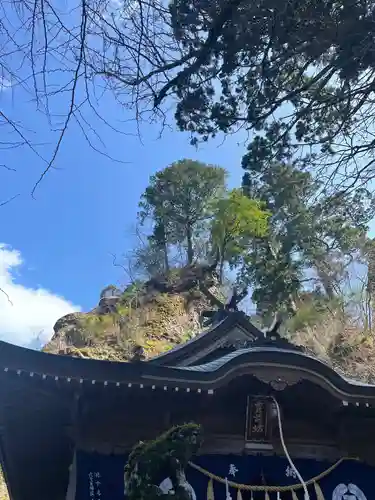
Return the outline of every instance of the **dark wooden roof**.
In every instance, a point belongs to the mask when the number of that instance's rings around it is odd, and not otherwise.
[[[190,366],[163,366],[148,362],[126,363],[77,358],[46,353],[15,346],[4,342],[0,342],[0,368],[2,384],[6,383],[7,377],[24,377],[32,379],[34,384],[37,378],[42,383],[46,381],[59,381],[59,387],[64,383],[81,387],[97,385],[137,386],[141,388],[148,387],[162,387],[173,389],[177,388],[204,391],[212,391],[227,384],[231,380],[245,374],[251,374],[271,384],[284,381],[288,385],[304,380],[309,380],[335,395],[339,399],[357,404],[375,404],[375,386],[354,381],[346,378],[326,364],[314,357],[303,353],[297,350],[275,347],[271,344],[261,345],[256,342],[254,347],[236,350],[220,358],[207,363]]]

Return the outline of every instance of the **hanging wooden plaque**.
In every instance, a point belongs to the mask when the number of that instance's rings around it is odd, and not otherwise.
[[[245,437],[246,442],[254,442],[269,443],[271,438],[270,433],[271,429],[270,420],[270,401],[264,397],[256,397],[248,396],[247,403],[246,428]]]

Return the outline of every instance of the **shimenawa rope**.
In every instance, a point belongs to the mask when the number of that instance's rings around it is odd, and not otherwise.
[[[228,485],[233,488],[245,491],[258,491],[281,492],[279,493],[296,490],[303,488],[303,485],[300,483],[295,484],[286,486],[271,486],[255,485],[251,485],[236,483],[232,481],[228,481]],[[340,459],[334,464],[330,467],[318,475],[306,481],[305,482],[306,486],[310,486],[314,483],[319,481],[328,475],[340,465],[343,461],[348,460],[356,460],[356,459],[344,457]],[[225,484],[225,478],[220,477],[193,463],[189,461],[189,465],[193,468],[211,479],[220,483]]]
[[[280,438],[284,453],[292,469],[293,469],[301,483],[304,490],[304,500],[310,500],[310,497],[307,488],[306,484],[291,458],[290,456],[284,440],[282,425],[281,418],[281,414],[279,405],[276,399],[272,395],[272,399],[276,407],[277,413],[278,422]]]

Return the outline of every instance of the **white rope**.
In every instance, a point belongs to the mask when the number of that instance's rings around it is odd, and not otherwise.
[[[297,477],[302,485],[304,490],[304,500],[310,500],[310,498],[306,484],[301,475],[297,469],[290,456],[285,443],[283,433],[281,418],[281,414],[279,405],[275,397],[271,396],[275,404],[277,412],[278,423],[280,438],[284,453],[288,460],[291,467],[294,471],[296,473]]]
[[[225,480],[226,490],[226,500],[232,500],[232,498],[230,494],[228,480],[226,476]]]

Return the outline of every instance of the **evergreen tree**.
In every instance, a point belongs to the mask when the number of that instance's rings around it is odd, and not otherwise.
[[[242,165],[247,171],[244,178],[244,187],[251,198],[256,198],[264,202],[267,209],[271,212],[269,234],[264,238],[257,238],[250,251],[245,257],[240,278],[254,286],[253,298],[259,310],[265,313],[283,307],[292,312],[296,312],[296,301],[309,282],[310,286],[321,288],[326,296],[331,299],[336,295],[346,270],[359,251],[374,212],[374,206],[372,194],[363,189],[355,193],[338,196],[318,196],[320,184],[310,173],[301,171],[292,164],[275,163],[257,165],[246,163],[246,156]]]
[[[257,201],[250,198],[243,194],[241,189],[233,189],[223,198],[218,201],[214,217],[212,221],[211,234],[213,249],[219,252],[220,259],[219,272],[220,282],[222,283],[224,275],[224,265],[227,263],[232,266],[238,265],[244,255],[251,244],[254,237],[266,236],[268,225],[268,217],[270,213],[263,210],[263,205]]]
[[[151,56],[152,71],[142,78],[126,79],[125,86],[137,86],[138,94],[147,99],[152,86],[156,108],[170,95],[177,99],[176,120],[179,128],[193,134],[193,143],[221,133],[232,133],[241,128],[255,132],[249,146],[254,162],[276,161],[289,161],[298,151],[298,156],[305,155],[310,165],[323,170],[323,158],[330,183],[334,176],[339,191],[373,179],[373,155],[375,144],[373,139],[375,58],[373,54],[373,36],[375,21],[375,4],[373,0],[300,0],[258,0],[247,2],[240,0],[172,0],[169,7],[170,39],[163,38],[166,47],[174,43],[173,57],[161,60]]]
[[[182,242],[186,248],[186,264],[192,264],[195,257],[194,241],[206,227],[212,217],[216,200],[223,196],[225,189],[226,171],[221,167],[209,165],[194,160],[181,160],[158,172],[150,178],[150,183],[143,194],[140,203],[140,218],[142,223],[147,218],[151,218],[154,224],[152,237],[154,242],[162,248],[166,256],[168,252],[168,245],[174,245]],[[166,270],[168,266],[166,261]]]

